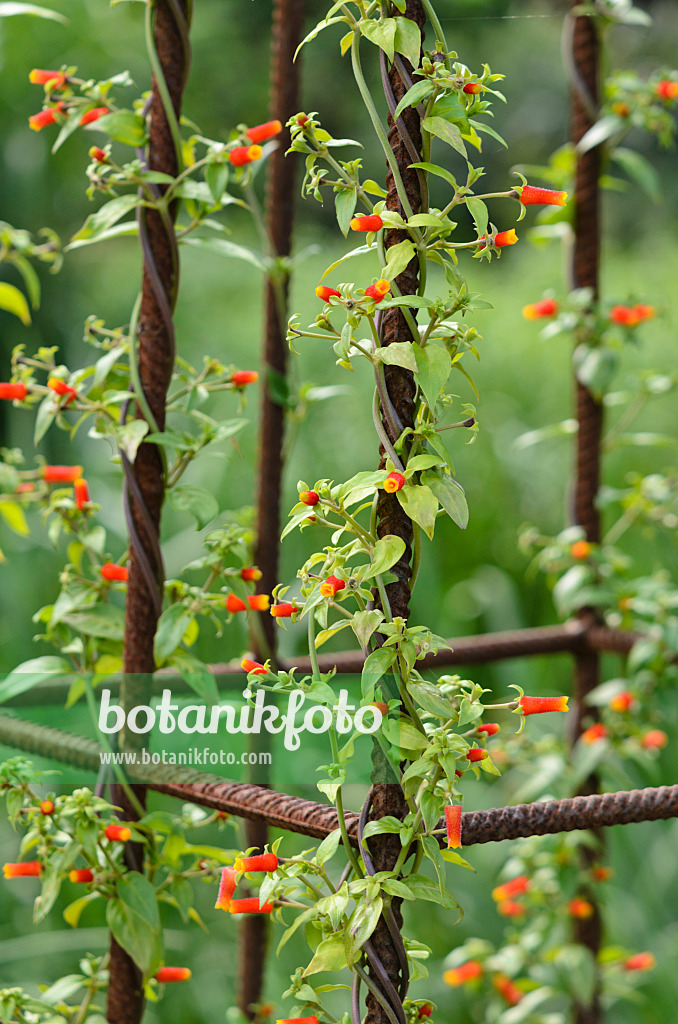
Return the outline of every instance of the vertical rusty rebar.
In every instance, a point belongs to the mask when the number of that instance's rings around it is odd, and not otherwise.
[[[280,518],[285,408],[280,396],[287,369],[286,327],[289,274],[276,267],[265,283],[265,326],[263,346],[263,382],[260,418],[260,444],[257,485],[257,536],[255,560],[262,573],[261,591],[270,594],[278,581]],[[299,110],[299,64],[292,59],[302,36],[305,0],[275,0],[273,12],[270,118],[280,120],[283,125]],[[290,143],[289,128],[283,127],[277,147],[267,163],[266,225],[273,252],[277,257],[288,257],[291,251],[295,189],[295,160],[284,157]],[[244,917],[240,931],[239,1007],[246,1016],[253,1018],[251,1007],[261,1001],[268,935],[268,921],[262,914]],[[259,615],[262,640],[253,635],[252,644],[257,660],[275,659],[277,638],[274,618],[265,613]],[[262,822],[247,821],[246,826],[247,844],[262,850],[268,839],[268,827]],[[264,784],[268,778],[257,765],[249,774],[249,781]],[[259,736],[249,748],[255,751],[264,749]]]
[[[164,469],[158,445],[141,444],[133,465],[123,456],[126,484],[126,508],[130,539],[130,571],[125,613],[124,672],[120,702],[125,709],[148,702],[154,668],[153,642],[162,605],[163,573],[159,539],[160,521],[165,488]],[[175,344],[172,316],[176,300],[179,266],[174,226],[175,210],[163,215],[158,210],[138,208],[139,230],[144,260],[141,299],[136,338],[136,351],[139,378],[146,402],[159,431],[164,430],[166,397],[173,369]],[[189,65],[188,25],[191,0],[152,0],[153,42],[177,121]],[[143,1013],[144,1003],[141,973],[129,955],[111,938],[107,1017],[110,1024],[138,1024]],[[157,79],[153,76],[149,113],[149,140],[146,158],[149,169],[176,176],[179,162]],[[118,786],[113,787],[113,801],[122,807],[126,819],[134,818],[136,812]],[[132,846],[127,852],[128,868],[142,869],[140,851]],[[135,787],[138,798],[144,803],[145,787]],[[132,746],[135,737],[122,735],[122,741]],[[143,410],[138,404],[135,415],[143,417]],[[156,185],[156,195],[160,196],[162,187]]]
[[[405,551],[392,570],[398,580],[386,585],[386,590],[393,616],[409,619],[410,583],[413,531],[412,522],[404,513],[395,495],[381,490],[377,507],[377,531],[379,538],[391,534],[402,538],[406,545]],[[370,819],[375,820],[387,815],[403,818],[408,811],[401,786],[385,781],[387,768],[381,749],[375,744],[373,752],[373,786]],[[412,372],[401,367],[385,365],[387,394],[404,429],[414,425],[416,386]],[[419,179],[416,170],[411,168],[412,158],[405,140],[389,114],[388,141],[396,160],[410,205],[415,213],[420,211],[422,199]],[[382,916],[371,938],[372,946],[393,987],[402,994],[408,981],[402,977],[400,954],[385,920]],[[416,341],[402,312],[395,306],[384,313],[380,326],[382,345]],[[396,836],[382,835],[369,840],[374,868],[377,872],[392,870],[400,851],[400,842]],[[416,108],[408,107],[401,116],[410,142],[420,154],[422,146],[420,116]],[[419,282],[419,260],[414,259],[395,280],[403,295],[417,294]],[[371,992],[366,998],[367,1012],[364,1024],[387,1024],[389,1015]],[[386,181],[386,208],[405,216],[390,169]],[[407,0],[404,16],[414,21],[423,33],[426,18],[421,0]],[[388,72],[389,85],[397,104],[408,89],[393,65]],[[406,231],[390,229],[385,232],[385,245],[387,249],[410,237]],[[399,930],[402,926],[401,900],[393,899],[392,904],[393,920]],[[368,972],[374,984],[386,995],[379,973],[370,965]],[[386,467],[383,445],[380,449],[380,468]],[[407,73],[412,74],[412,66],[403,58]]]
[[[574,243],[572,274],[574,287],[591,289],[594,303],[599,295],[600,233],[600,198],[601,148],[594,147],[583,153],[578,153],[576,165]],[[584,528],[587,540],[592,543],[600,543],[600,515],[596,503],[600,482],[600,460],[603,418],[602,405],[581,381],[576,381],[576,408],[578,424],[574,510],[575,522]],[[596,18],[572,14],[572,54],[574,78],[572,100],[572,139],[576,146],[596,120],[600,101],[599,39]],[[600,677],[600,658],[597,653],[589,652],[575,655],[573,742],[581,735],[587,695],[598,685]],[[582,893],[595,907],[591,918],[576,921],[574,928],[576,941],[588,948],[595,960],[601,946],[602,926],[599,908],[589,891],[583,888]],[[599,984],[596,984],[592,998],[588,1003],[575,1002],[575,1024],[598,1024],[602,1019]],[[590,868],[601,852],[582,845],[580,852],[582,867]],[[579,793],[588,794],[598,789],[598,778],[592,774],[582,785]],[[596,619],[593,609],[583,609],[579,617],[588,624]],[[577,0],[571,0],[571,7],[577,7]]]

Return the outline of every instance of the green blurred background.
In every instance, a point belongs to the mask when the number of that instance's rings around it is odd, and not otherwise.
[[[467,448],[459,430],[448,434],[458,477],[466,489],[472,520],[463,535],[449,520],[440,520],[434,549],[426,546],[411,614],[447,636],[555,622],[551,598],[541,579],[526,579],[527,560],[515,544],[520,526],[531,521],[546,533],[558,532],[569,518],[572,447],[565,438],[520,451],[514,443],[523,432],[569,417],[573,401],[568,339],[539,340],[537,327],[522,320],[520,309],[550,287],[563,297],[562,255],[556,243],[538,249],[526,240],[533,213],[517,228],[522,241],[491,265],[465,262],[468,279],[494,306],[472,320],[483,337],[474,377],[481,393],[478,443]],[[77,133],[53,158],[49,152],[54,130],[31,133],[26,118],[40,108],[41,88],[27,84],[30,68],[76,64],[83,77],[103,78],[127,68],[142,89],[148,84],[141,3],[109,7],[105,0],[56,0],[50,5],[70,18],[67,26],[25,17],[0,20],[0,219],[35,232],[47,224],[68,240],[94,207],[85,198],[87,150],[96,137]],[[509,142],[509,154],[490,139],[484,149],[487,191],[506,188],[512,164],[541,163],[568,138],[567,85],[560,59],[560,33],[565,3],[545,0],[439,0],[438,7],[450,43],[474,71],[485,61],[506,76],[507,107],[497,103],[495,127]],[[675,324],[676,237],[675,150],[660,152],[653,141],[637,133],[630,141],[655,164],[664,182],[664,202],[654,205],[636,188],[605,194],[604,296],[653,303],[662,314],[644,329],[642,349],[625,349],[618,385],[623,388],[642,368],[676,371]],[[660,965],[644,988],[647,999],[612,1011],[619,1024],[672,1020],[675,985],[670,965],[678,953],[675,822],[619,828],[610,833],[611,861],[616,870],[605,913],[614,942],[655,951]],[[198,0],[192,33],[194,62],[184,110],[210,138],[224,138],[233,123],[266,120],[271,4],[266,0]],[[64,362],[74,367],[91,353],[81,342],[84,317],[95,312],[113,326],[126,322],[138,286],[140,263],[134,239],[73,251],[58,277],[42,273],[43,301],[30,329],[0,312],[0,379],[7,379],[11,347],[59,344]],[[319,405],[294,430],[283,507],[294,504],[297,479],[341,478],[372,467],[371,382],[364,366],[349,378],[320,341],[307,340],[291,363],[292,384],[344,385],[346,392]],[[244,368],[257,368],[263,282],[250,266],[184,250],[177,322],[179,349],[193,363],[208,353]],[[32,882],[3,886],[0,895],[0,985],[45,983],[74,968],[79,951],[101,949],[105,934],[95,912],[82,920],[86,931],[64,932],[58,909],[36,930],[31,923]],[[148,1011],[148,1021],[220,1022],[234,997],[235,921],[210,913],[214,893],[201,891],[199,908],[211,925],[205,938],[168,918],[170,961],[193,966],[195,981]],[[0,566],[0,672],[48,650],[33,640],[32,612],[56,596],[63,551],[53,551],[36,520],[32,537],[23,541],[2,528],[0,545],[8,561]],[[338,57],[337,32],[330,29],[303,51],[303,109],[316,111],[332,134],[360,139],[370,177],[383,178],[384,161],[375,149],[347,64]],[[509,852],[506,843],[469,851],[479,874],[461,879],[465,919],[455,930],[432,904],[410,915],[413,931],[442,957],[469,933],[497,939],[502,930],[488,893]],[[115,558],[125,547],[118,474],[106,446],[81,436],[77,456],[61,433],[51,431],[39,449],[50,462],[82,461]],[[300,264],[293,277],[291,307],[307,323],[319,309],[313,290],[325,266],[348,247],[337,230],[332,208],[309,200],[298,203],[297,252],[312,243],[323,250]],[[641,75],[675,60],[678,9],[672,0],[641,3],[654,19],[651,29],[616,29],[612,37],[611,66],[636,68]],[[252,501],[257,389],[250,389],[248,412],[251,423],[229,461],[206,459],[185,480],[211,488],[225,513]],[[567,692],[570,661],[561,657],[508,663],[476,670],[473,677],[491,688],[518,681],[528,692]],[[170,575],[199,550],[200,540],[186,516],[169,511],[164,520],[166,562]],[[671,452],[641,448],[608,458],[604,482],[620,485],[629,470],[656,471],[676,460]],[[194,651],[208,662],[239,657],[246,643],[243,628],[237,621],[220,640],[204,628]],[[475,1021],[460,995],[444,988],[437,968],[415,994],[438,1000],[441,1020]],[[1,444],[22,447],[31,460],[32,417],[3,404],[0,413]],[[298,565],[323,538],[308,531],[283,544],[281,581],[293,583]],[[471,788],[466,807],[495,805],[515,799],[515,780]],[[296,960],[293,941],[270,967],[266,995],[277,1002]],[[675,551],[658,550],[641,538],[628,544],[643,573],[675,561]],[[637,428],[670,433],[675,424],[673,397],[657,400]],[[635,766],[628,783],[642,785],[673,781],[677,759],[669,747],[651,778]],[[247,217],[237,210],[227,214],[234,241],[256,245]],[[293,627],[280,640],[284,655],[303,652],[305,631]],[[14,859],[18,840],[6,826],[0,826],[0,861]],[[330,281],[370,278],[378,268],[365,260]],[[309,27],[324,14],[324,4],[309,2]],[[459,374],[459,407],[474,396]],[[233,398],[224,398],[223,417],[236,413]],[[619,675],[621,665],[610,658],[609,671]],[[507,215],[505,207],[495,207],[494,220]]]

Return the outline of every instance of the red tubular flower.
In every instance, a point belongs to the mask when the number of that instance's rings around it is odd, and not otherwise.
[[[273,137],[282,131],[282,123],[278,120],[272,120],[259,125],[254,126],[246,131],[246,135],[252,143],[260,143]]]
[[[48,126],[57,122],[57,113],[63,113],[65,106],[62,102],[53,107],[49,107],[36,114],[29,117],[29,125],[32,130],[39,131]]]
[[[332,296],[341,298],[341,294],[340,291],[324,286],[320,285],[316,287],[315,292],[316,296],[327,303]]]
[[[217,901],[215,904],[215,909],[228,910],[236,887],[236,871],[231,867],[225,867],[222,871]]]
[[[247,582],[258,582],[262,577],[262,571],[255,567],[245,567],[240,570],[240,578]]]
[[[443,974],[443,981],[448,985],[452,987],[458,987],[474,979],[482,976],[483,972],[482,964],[475,960],[471,960],[462,964],[458,967],[446,970]]]
[[[234,866],[236,872],[265,872],[270,873],[277,869],[279,862],[277,855],[271,852],[267,853],[236,859]]]
[[[92,146],[88,152],[90,159],[95,160],[101,163],[106,163],[108,159],[106,152],[101,148],[96,146]]]
[[[535,714],[550,712],[568,712],[568,696],[548,697],[537,697],[523,696],[519,699],[518,704],[522,709],[524,716]]]
[[[111,841],[128,842],[131,837],[131,831],[128,827],[115,824],[110,824],[106,827],[104,835]]]
[[[277,1019],[276,1024],[319,1024],[317,1016],[313,1015],[308,1017],[298,1018]]]
[[[568,912],[572,917],[583,920],[589,919],[594,913],[594,907],[588,900],[581,898],[574,898],[568,902]]]
[[[292,603],[287,602],[283,603],[275,604],[270,608],[270,614],[276,618],[280,618],[291,617],[297,609],[296,605]]]
[[[447,847],[455,849],[462,847],[462,840],[461,836],[462,830],[462,823],[461,819],[462,811],[461,805],[445,805],[444,812],[446,821],[447,841]]]
[[[68,404],[76,398],[77,398],[77,391],[68,385],[61,379],[52,377],[48,379],[48,387],[61,397],[68,396],[66,402],[63,404]]]
[[[171,983],[188,981],[191,977],[192,973],[190,969],[186,967],[164,966],[154,976],[155,980],[161,983]]]
[[[612,710],[621,713],[630,710],[636,703],[634,695],[629,691],[623,691],[610,699],[608,707]]]
[[[605,739],[608,735],[608,731],[602,723],[598,722],[588,728],[581,733],[581,741],[587,744],[592,744],[600,740]]]
[[[482,761],[489,756],[488,751],[483,748],[473,747],[467,751],[466,758],[473,763]]]
[[[258,897],[251,897],[231,901],[228,908],[230,914],[252,913],[271,913],[274,909],[273,904],[266,902],[262,906]]]
[[[0,383],[0,399],[22,401],[26,396],[28,391],[24,383],[18,382],[14,382],[10,383]]]
[[[394,470],[393,472],[389,473],[384,482],[383,486],[385,491],[389,493],[394,493],[402,489],[405,484],[405,478],[403,474]]]
[[[268,594],[257,594],[255,595],[249,595],[247,599],[249,606],[251,610],[263,612],[269,610],[270,598]]]
[[[656,313],[655,307],[647,304],[637,304],[632,308],[639,323],[653,318]]]
[[[609,880],[614,875],[613,869],[605,865],[601,865],[593,868],[592,873],[593,878],[597,881],[604,882]]]
[[[365,296],[372,299],[376,302],[380,302],[391,290],[391,285],[389,281],[385,279],[379,279],[379,280],[365,289]]]
[[[94,122],[103,116],[111,113],[107,107],[98,107],[86,111],[82,116],[80,120],[80,126],[84,126]]]
[[[630,327],[635,327],[641,322],[641,318],[638,314],[636,307],[630,307],[619,304],[612,307],[609,316],[611,322],[619,326]]]
[[[241,660],[241,667],[246,673],[267,674],[267,669],[261,664],[246,657]]]
[[[667,100],[678,99],[678,82],[670,80],[662,80],[656,85],[655,90],[656,94],[661,98]]]
[[[517,243],[518,239],[515,229],[510,229],[510,230],[499,232],[493,237],[494,245],[498,248],[500,248],[512,245]]]
[[[90,501],[90,496],[87,482],[84,478],[80,477],[73,482],[75,503],[79,510],[83,510]]]
[[[124,582],[128,581],[129,575],[129,570],[124,566],[119,565],[115,563],[107,562],[101,568],[100,572],[104,580],[111,581],[120,581]]]
[[[302,128],[306,126],[310,119],[307,114],[301,112],[297,114],[295,119],[297,124]]]
[[[378,232],[383,226],[383,221],[381,217],[373,214],[373,215],[362,216],[354,217],[350,222],[351,229],[355,231],[366,232]]]
[[[74,869],[69,872],[69,880],[74,883],[91,883],[94,878],[94,873],[88,868],[83,869]]]
[[[523,317],[530,320],[534,319],[547,318],[554,316],[558,313],[559,307],[555,299],[551,298],[546,298],[535,303],[529,304],[523,307],[522,313]]]
[[[299,493],[299,500],[306,505],[311,506],[315,506],[319,502],[320,498],[318,493],[312,490],[304,490]]]
[[[329,575],[320,587],[320,592],[322,596],[329,597],[335,596],[337,592],[338,592],[346,588],[346,582],[333,575]]]
[[[656,729],[658,730],[652,730],[645,734],[640,744],[646,749],[663,749],[668,743],[668,736],[664,731]]]
[[[50,85],[50,91],[55,91],[62,88],[66,81],[65,73],[57,71],[40,69],[33,68],[29,75],[29,80],[32,84],[45,85]]]
[[[520,199],[523,205],[546,205],[565,206],[567,198],[567,192],[524,185],[518,190],[520,193]]]
[[[488,737],[497,734],[500,730],[499,724],[495,723],[489,723],[478,726],[477,732],[486,734]]]
[[[79,466],[46,465],[42,467],[42,475],[44,480],[48,483],[73,483],[78,479],[82,477],[83,467]]]
[[[481,93],[484,89],[480,83],[466,83],[463,87],[462,91],[467,94],[474,95]]]
[[[236,167],[244,166],[261,158],[262,154],[262,147],[258,145],[250,145],[248,146],[237,146],[229,152],[229,159],[232,165]]]
[[[654,956],[651,952],[641,952],[632,956],[625,961],[622,966],[627,971],[644,971],[652,969],[656,966],[656,960]]]
[[[514,1006],[520,1002],[524,993],[504,974],[497,974],[493,979],[493,985],[495,989],[505,1000],[509,1005]]]
[[[55,810],[55,806],[52,800],[47,799],[41,802],[40,806],[40,810],[43,815],[47,816],[51,816]]]
[[[234,384],[237,387],[242,387],[257,382],[259,378],[259,375],[257,371],[236,371],[232,376],[230,382]]]
[[[5,863],[3,866],[4,879],[11,879],[21,877],[39,877],[42,872],[42,865],[40,861],[30,861],[15,863]]]
[[[578,561],[584,561],[590,556],[592,549],[592,544],[585,540],[578,540],[571,545],[569,553],[572,558]]]
[[[509,899],[528,890],[530,886],[530,881],[527,875],[522,874],[494,888],[491,894],[493,899],[498,902]]]
[[[519,918],[525,915],[526,909],[524,905],[519,901],[511,899],[506,899],[498,901],[497,905],[497,912],[502,916]]]
[[[430,1003],[426,1003],[419,1008],[418,1015],[418,1019],[429,1018],[431,1017],[433,1010],[433,1005]]]
[[[247,610],[247,605],[243,600],[233,593],[229,593],[226,598],[225,603],[226,608],[230,613],[235,614]]]

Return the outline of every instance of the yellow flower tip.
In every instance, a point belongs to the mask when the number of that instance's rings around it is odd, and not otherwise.
[[[243,862],[242,858],[236,858],[234,865],[234,870],[237,872],[243,872]]]
[[[522,310],[522,316],[526,319],[531,320],[538,319],[539,316],[535,309],[535,304],[529,304],[524,306]]]
[[[260,159],[263,151],[261,146],[256,144],[249,147],[248,151],[248,155],[251,161],[255,161]]]

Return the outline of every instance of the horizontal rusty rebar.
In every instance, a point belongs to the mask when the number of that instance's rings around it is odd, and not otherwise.
[[[467,846],[525,837],[678,817],[678,785],[602,794],[467,812],[462,815],[462,845]],[[149,766],[137,775],[149,788],[161,793],[250,820],[266,822],[269,826],[321,839],[339,826],[335,807],[254,785],[224,780],[197,771]],[[0,714],[0,744],[95,772],[100,768],[100,748],[91,740]],[[348,811],[346,817],[351,844],[357,846],[358,813]]]

